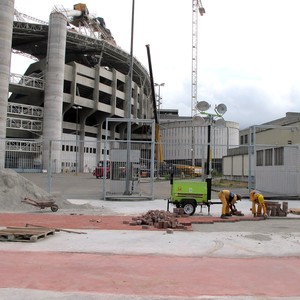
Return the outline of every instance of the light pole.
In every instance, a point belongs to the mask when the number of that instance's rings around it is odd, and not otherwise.
[[[133,69],[133,51],[134,29],[134,22],[135,4],[135,0],[132,0],[132,4],[131,25],[131,31],[130,52],[130,57],[129,74],[129,78],[127,106],[127,139],[127,146],[126,171],[126,175],[125,188],[124,195],[129,195],[131,194],[130,187],[130,180],[132,175],[131,172],[131,161],[130,157],[131,139],[131,107],[132,91]]]
[[[75,173],[76,177],[78,174],[78,158],[79,150],[78,143],[79,145],[78,141],[78,137],[79,129],[78,130],[79,122],[79,110],[83,108],[80,106],[72,106],[72,108],[76,110],[76,138],[75,155],[76,153],[75,162],[76,166]]]
[[[226,104],[222,104],[216,105],[214,109],[214,113],[205,112],[212,106],[210,104],[205,101],[201,101],[197,103],[196,108],[200,113],[201,115],[205,115],[206,117],[206,121],[203,117],[199,116],[195,116],[194,115],[193,120],[199,124],[203,124],[207,121],[208,126],[207,127],[207,158],[206,171],[207,193],[207,200],[211,200],[211,185],[210,162],[210,154],[211,132],[211,125],[213,124],[217,126],[225,126],[226,124],[222,116],[226,113],[227,109]]]

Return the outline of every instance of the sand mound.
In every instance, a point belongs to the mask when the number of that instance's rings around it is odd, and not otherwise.
[[[36,210],[40,208],[21,202],[25,197],[38,201],[44,201],[54,199],[56,204],[58,205],[59,209],[86,208],[90,208],[90,205],[80,205],[80,207],[71,203],[67,200],[62,197],[58,196],[54,196],[50,194],[19,174],[13,170],[9,169],[2,169],[0,172],[0,211],[10,211],[17,212]],[[50,208],[46,210],[51,211]]]

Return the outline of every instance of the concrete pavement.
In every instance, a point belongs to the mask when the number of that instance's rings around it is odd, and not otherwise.
[[[160,300],[173,299],[178,300],[195,299],[240,299],[245,300],[260,299],[300,299],[300,220],[298,216],[290,214],[286,217],[269,219],[255,222],[243,221],[232,223],[193,224],[193,231],[175,231],[171,234],[163,230],[154,231],[144,230],[83,230],[87,233],[81,235],[61,232],[35,243],[16,243],[10,242],[0,243],[0,252],[2,259],[0,263],[0,298],[9,300],[30,299],[81,299],[85,300],[100,299],[124,300],[131,299],[145,300],[154,299]],[[151,201],[104,201],[97,199],[85,199],[72,197],[71,202],[75,204],[90,203],[95,209],[105,206],[112,215],[133,215],[142,214],[152,209],[165,210],[167,202],[162,199]],[[237,208],[246,214],[250,214],[251,203],[248,199],[237,203]],[[211,214],[217,218],[220,214],[220,205],[212,205]],[[300,201],[288,201],[289,208],[300,208]],[[207,211],[200,212],[199,207],[195,214],[206,219]],[[91,190],[89,195],[96,194]]]

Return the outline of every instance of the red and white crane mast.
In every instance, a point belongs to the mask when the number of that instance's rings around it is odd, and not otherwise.
[[[205,12],[205,10],[202,4],[201,0],[192,0],[192,88],[191,95],[192,93],[191,106],[191,117],[195,116],[197,112],[196,108],[197,102],[197,77],[198,57],[197,59],[198,51],[198,15],[199,13],[202,17]]]

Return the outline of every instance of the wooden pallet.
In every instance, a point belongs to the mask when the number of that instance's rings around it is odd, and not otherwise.
[[[46,228],[32,227],[8,227],[5,229],[0,229],[0,241],[21,242],[35,242],[42,239],[55,234],[55,229]]]

